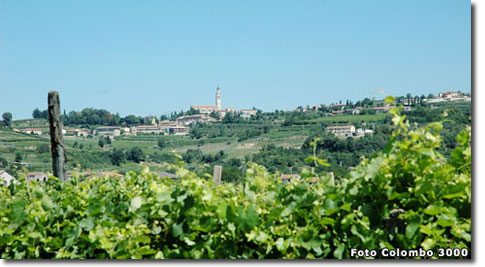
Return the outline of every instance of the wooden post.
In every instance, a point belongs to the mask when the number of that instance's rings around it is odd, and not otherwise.
[[[57,91],[50,91],[48,94],[48,107],[49,121],[50,131],[51,145],[52,159],[53,175],[61,180],[65,180],[65,173],[64,166],[66,158],[65,153],[65,147],[63,141],[62,126],[62,122],[60,116],[60,106],[59,95]]]
[[[214,180],[216,184],[220,184],[221,182],[222,170],[222,166],[218,165],[215,165],[214,168],[213,176],[213,180]]]

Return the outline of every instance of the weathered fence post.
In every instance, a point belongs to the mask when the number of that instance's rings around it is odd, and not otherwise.
[[[214,166],[213,179],[216,184],[220,184],[221,182],[222,170],[222,166],[218,165],[216,165]]]
[[[60,106],[59,95],[57,91],[50,91],[48,94],[48,105],[49,123],[50,129],[51,147],[52,157],[53,175],[61,180],[65,180],[65,173],[64,166],[66,158],[65,153],[65,147],[63,141],[62,126],[62,122],[60,116]]]

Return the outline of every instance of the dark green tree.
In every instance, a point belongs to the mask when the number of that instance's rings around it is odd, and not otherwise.
[[[209,116],[218,120],[219,120],[219,116],[218,113],[217,113],[214,111],[212,111],[209,115]]]
[[[222,123],[233,123],[234,121],[234,114],[233,116],[232,112],[228,112],[224,117],[222,120]]]
[[[12,117],[12,113],[8,112],[4,112],[2,116],[4,124],[9,127],[11,126]]]
[[[158,147],[162,150],[166,147],[166,143],[165,140],[161,139],[159,139],[157,143]]]
[[[113,165],[120,166],[120,164],[125,162],[126,160],[126,156],[123,150],[119,149],[114,149],[111,153],[110,155],[111,161]]]
[[[39,153],[44,154],[44,153],[48,153],[50,150],[49,144],[44,143],[44,144],[39,145],[37,149]]]
[[[2,168],[6,168],[8,166],[8,162],[6,158],[2,157],[0,157],[0,165]]]
[[[222,170],[222,177],[221,177],[224,182],[240,183],[239,182],[241,181],[243,174],[242,176],[242,171],[238,168],[233,166],[229,166],[225,167],[225,165]]]
[[[190,130],[189,134],[192,139],[198,139],[202,137],[202,133],[199,128],[200,127],[192,127]]]
[[[138,163],[145,160],[145,155],[141,148],[137,146],[133,147],[128,151],[127,159],[132,161]]]
[[[104,139],[105,138],[99,138],[98,145],[102,148],[103,148],[105,144]]]
[[[41,118],[42,118],[42,112],[37,108],[35,109],[34,110],[32,114],[32,116],[34,119]]]
[[[22,157],[21,153],[19,152],[17,152],[15,156],[15,160],[13,161],[17,162],[21,162],[23,158]]]

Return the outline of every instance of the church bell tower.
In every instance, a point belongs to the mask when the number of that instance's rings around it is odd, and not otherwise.
[[[218,110],[221,110],[222,109],[221,100],[221,92],[219,86],[217,86],[216,95],[216,105]]]

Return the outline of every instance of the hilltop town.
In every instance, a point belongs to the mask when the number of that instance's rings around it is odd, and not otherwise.
[[[187,115],[178,116],[174,120],[160,119],[154,116],[145,117],[143,120],[144,124],[131,126],[105,126],[101,125],[97,127],[87,128],[79,128],[67,126],[62,132],[66,136],[86,137],[91,136],[108,136],[112,138],[123,135],[128,136],[134,136],[142,134],[183,135],[188,135],[190,131],[190,127],[202,123],[214,123],[219,122],[225,118],[227,114],[236,115],[245,120],[249,120],[258,113],[258,109],[242,109],[237,111],[232,107],[222,108],[221,90],[218,85],[216,90],[215,99],[215,105],[191,105]],[[363,104],[359,106],[357,102],[356,105],[338,103],[326,105],[318,105],[296,108],[294,112],[303,112],[305,113],[322,111],[324,117],[347,115],[374,114],[388,113],[391,106],[385,104],[381,101],[367,99],[362,102],[373,102],[372,105]],[[437,104],[451,102],[471,102],[470,96],[460,92],[441,92],[436,96],[432,95],[417,97],[410,96],[397,98],[397,104],[403,104],[402,111],[409,111],[416,105],[428,104],[433,109],[433,104]],[[373,134],[373,129],[356,128],[352,125],[333,125],[326,128],[325,130],[341,137],[361,137],[367,134]],[[41,135],[48,135],[47,128],[29,127],[24,128],[13,128],[14,131],[30,134]]]

